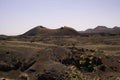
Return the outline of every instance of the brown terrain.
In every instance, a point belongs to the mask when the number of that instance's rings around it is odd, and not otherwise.
[[[62,27],[58,29],[49,29],[45,27],[41,26],[38,26],[21,35],[17,36],[9,36],[1,35],[0,38],[0,80],[120,80],[120,32],[117,32],[111,33],[98,34],[80,33],[77,31],[69,27]],[[97,27],[97,30],[102,30],[108,28],[106,27],[99,27],[101,26]],[[114,27],[114,28],[118,30],[119,27]]]
[[[58,29],[49,29],[45,27],[41,26],[38,26],[34,28],[23,34],[22,36],[42,36],[40,35],[44,36],[42,35],[47,36],[62,36],[65,35],[63,36],[68,35],[66,36],[71,35],[79,35],[79,33],[73,29],[69,27],[65,26]]]

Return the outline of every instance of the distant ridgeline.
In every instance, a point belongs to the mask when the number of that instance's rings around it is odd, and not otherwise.
[[[109,28],[105,26],[97,26],[96,28],[92,29],[88,29],[84,31],[77,31],[74,29],[70,27],[65,26],[57,29],[49,29],[45,27],[41,26],[36,26],[38,27],[35,27],[21,35],[22,36],[42,36],[40,35],[47,36],[73,36],[83,34],[87,34],[85,33],[89,34],[94,33],[92,34],[97,34],[101,33],[110,34],[108,33],[113,34],[120,34],[120,27],[116,27],[118,26],[111,28]]]
[[[97,26],[96,28],[92,29],[88,29],[84,31],[80,31],[80,33],[109,33],[118,34],[119,33],[120,35],[120,27],[114,26],[116,27],[110,28],[109,28],[105,26]]]

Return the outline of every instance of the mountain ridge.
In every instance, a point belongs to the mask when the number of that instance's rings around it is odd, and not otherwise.
[[[116,27],[110,28],[109,28],[105,26],[98,26],[92,29],[93,28],[91,28],[84,31],[80,31],[80,33],[120,33],[120,27],[114,26]]]
[[[65,26],[60,28],[54,29],[50,29],[42,26],[39,26],[35,27],[31,29],[23,34],[21,35],[24,36],[39,36],[43,35],[48,36],[58,36],[71,35],[79,35],[79,32],[74,29],[70,27]]]

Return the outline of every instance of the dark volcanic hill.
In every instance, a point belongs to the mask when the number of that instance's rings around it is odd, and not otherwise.
[[[84,31],[83,31],[79,33],[120,33],[120,27],[117,27],[109,28],[105,26],[97,26],[96,28],[92,29],[88,29]]]
[[[30,30],[23,34],[23,36],[38,36],[42,35],[49,36],[58,36],[71,35],[80,35],[78,34],[80,33],[75,30],[69,27],[66,27],[66,26],[56,29],[49,29],[45,27],[41,26],[38,26]]]

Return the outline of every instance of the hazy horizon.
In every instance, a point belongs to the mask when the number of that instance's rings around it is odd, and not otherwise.
[[[53,29],[59,28],[63,26],[68,26],[73,28],[79,31],[85,30],[89,28],[94,28],[98,26],[98,25],[102,26],[106,26],[110,28],[114,27],[115,26],[120,26],[120,4],[120,0],[79,0],[0,0],[0,34],[11,35],[18,35],[23,33],[36,26],[40,25]]]

